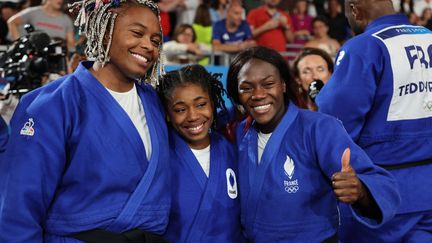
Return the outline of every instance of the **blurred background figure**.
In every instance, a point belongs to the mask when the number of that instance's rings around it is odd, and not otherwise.
[[[411,12],[407,14],[408,18],[410,23],[414,25],[418,25],[417,24],[419,20],[418,16],[413,12]]]
[[[345,42],[351,36],[350,29],[348,22],[343,12],[341,3],[337,0],[328,0],[327,8],[327,12],[324,16],[327,18],[329,29],[328,33],[330,37],[335,39],[341,44]]]
[[[171,37],[171,32],[174,27],[173,27],[172,23],[171,14],[175,12],[176,8],[182,4],[184,0],[160,0],[158,4],[160,11],[161,23],[163,35],[164,42],[170,41]]]
[[[198,7],[201,2],[201,0],[180,0],[180,1],[176,8],[176,18],[177,26],[178,26],[182,24],[188,24],[192,25],[194,20],[196,11]]]
[[[422,14],[418,20],[417,24],[422,26],[426,26],[429,20],[431,19],[432,15],[432,9],[428,7],[426,7],[422,12]]]
[[[75,51],[74,31],[72,22],[69,16],[64,13],[62,9],[63,4],[63,0],[45,0],[42,5],[43,6],[32,7],[25,9],[13,16],[8,21],[8,25],[11,37],[14,41],[25,34],[23,27],[26,24],[31,24],[36,30],[40,30],[45,32],[52,38],[62,39],[70,52]]]
[[[213,27],[212,42],[214,52],[215,51],[221,51],[231,53],[235,53],[246,48],[251,47],[256,45],[255,41],[252,40],[252,33],[250,28],[248,24],[242,17],[244,10],[238,1],[233,1],[229,6],[227,12],[227,17],[215,23]]]
[[[291,18],[287,12],[278,8],[278,6],[282,0],[263,0],[264,4],[257,8],[250,10],[247,16],[247,20],[252,30],[253,37],[258,45],[270,48],[280,52],[286,52],[286,44],[291,43],[294,39],[292,23]]]
[[[201,44],[196,42],[196,34],[192,26],[188,24],[182,24],[175,28],[172,40],[165,43],[163,48],[166,60],[166,64],[174,65],[185,64],[197,63],[200,59],[204,58],[204,53],[209,53],[211,50],[211,46],[205,44]]]
[[[340,47],[340,46],[339,42],[335,39],[332,38],[328,35],[329,27],[327,20],[324,16],[319,16],[315,18],[314,18],[312,23],[313,33],[313,39],[307,42],[304,46],[307,47],[318,48],[323,50],[327,52],[331,57],[334,60],[335,57]]]
[[[212,22],[210,14],[210,9],[208,5],[209,4],[201,3],[198,7],[195,15],[194,22],[192,26],[196,34],[196,42],[199,44],[203,44],[208,46],[211,47],[212,37]],[[198,62],[202,65],[207,65],[209,62],[208,58],[205,58]]]
[[[294,39],[294,43],[297,44],[304,44],[311,38],[312,28],[312,22],[313,18],[308,14],[308,4],[307,0],[298,0],[296,3],[293,13],[291,16],[293,28]]]
[[[11,42],[7,38],[9,31],[7,24],[7,21],[20,10],[20,8],[21,2],[11,0],[7,0],[9,1],[0,2],[0,45],[10,44],[9,43]]]
[[[418,16],[422,16],[424,9],[429,8],[431,8],[432,10],[432,0],[413,0],[413,10],[416,14]]]
[[[294,61],[292,69],[292,73],[298,87],[292,89],[299,93],[298,94],[297,105],[302,108],[304,108],[315,111],[318,110],[314,100],[319,91],[319,90],[311,90],[311,85],[313,81],[317,82],[312,89],[317,89],[316,85],[324,85],[329,80],[332,73],[334,65],[332,60],[328,53],[320,49],[314,48],[304,48],[302,52],[298,56],[296,60]],[[322,88],[322,86],[318,88],[318,89]]]
[[[210,4],[210,9],[211,19],[213,24],[221,20],[226,18],[226,16],[228,5],[228,1],[230,0],[212,0]]]

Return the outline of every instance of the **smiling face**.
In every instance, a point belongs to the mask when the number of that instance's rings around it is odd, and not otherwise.
[[[136,79],[144,77],[149,69],[156,61],[159,55],[159,46],[161,42],[161,33],[157,16],[148,8],[134,4],[121,9],[115,23],[111,46],[109,55],[110,60],[105,67],[110,68],[115,72],[120,73],[126,79]]]
[[[261,131],[267,133],[271,132],[274,130],[285,113],[286,107],[284,99],[284,94],[286,91],[286,83],[281,79],[280,74],[276,67],[269,63],[259,59],[250,59],[241,69],[238,75],[238,85],[239,101],[258,124]]]
[[[172,125],[186,141],[191,148],[196,149],[202,149],[207,147],[210,143],[209,130],[214,119],[213,112],[213,106],[210,98],[208,92],[204,90],[201,86],[188,82],[183,85],[179,85],[172,91],[171,96],[166,105],[169,118]]]
[[[327,63],[321,56],[317,55],[307,55],[300,60],[297,65],[298,73],[299,77],[296,79],[297,83],[301,86],[304,91],[308,91],[310,83],[314,80],[320,80],[326,83],[330,79],[331,73],[328,67]]]

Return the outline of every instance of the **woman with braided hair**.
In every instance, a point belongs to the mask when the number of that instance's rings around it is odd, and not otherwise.
[[[208,73],[201,65],[191,65],[168,73],[162,77],[158,91],[163,102],[171,125],[169,130],[170,142],[170,161],[172,185],[172,200],[170,217],[166,237],[171,242],[215,242],[240,243],[244,241],[242,237],[240,223],[240,211],[236,176],[237,174],[237,160],[233,145],[214,129],[216,127],[215,120],[217,109],[226,110],[222,96],[224,91],[222,84],[218,79],[218,75]]]
[[[157,83],[157,68],[161,66],[159,58],[162,42],[162,33],[159,21],[159,11],[155,2],[148,0],[85,0],[72,6],[79,11],[76,23],[88,38],[86,54],[94,62],[82,62],[75,72],[23,96],[11,122],[11,132],[4,159],[0,164],[0,232],[0,242],[165,242],[159,235],[166,230],[170,205],[168,154],[164,151],[168,146],[168,136],[161,105],[156,93],[150,84]]]

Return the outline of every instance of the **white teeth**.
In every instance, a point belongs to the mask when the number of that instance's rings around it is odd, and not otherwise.
[[[252,109],[259,111],[264,110],[265,110],[269,108],[271,104],[266,104],[268,105],[257,106]]]
[[[145,62],[148,62],[148,59],[140,55],[133,53],[131,53],[133,56]]]
[[[204,124],[202,124],[196,127],[192,127],[188,128],[189,130],[196,131],[202,128]]]

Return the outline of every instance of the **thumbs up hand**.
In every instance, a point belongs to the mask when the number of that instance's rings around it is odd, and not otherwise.
[[[342,167],[341,171],[333,174],[331,179],[332,183],[333,190],[338,200],[342,202],[352,204],[364,198],[367,193],[363,185],[357,176],[355,170],[351,167],[350,162],[350,149],[346,148],[342,156],[341,161],[341,167]]]

